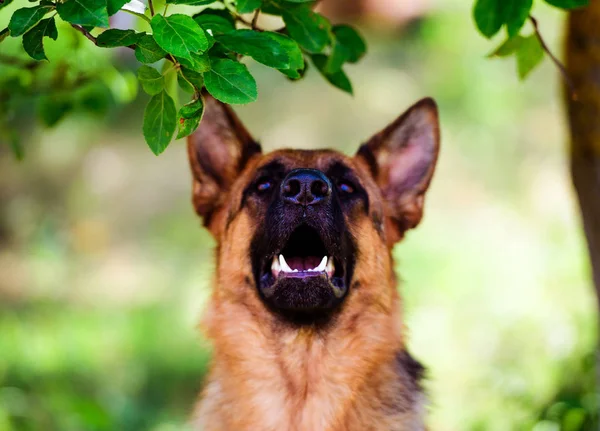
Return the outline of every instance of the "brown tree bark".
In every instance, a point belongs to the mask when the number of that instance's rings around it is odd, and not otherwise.
[[[571,94],[570,88],[566,92],[566,101],[571,138],[570,150],[572,179],[578,198],[588,247],[599,310],[600,310],[600,0],[592,0],[589,7],[571,12],[569,17],[566,53],[566,66],[575,94]]]
[[[587,8],[570,12],[568,22],[566,50],[566,64],[567,72],[573,88],[566,91],[566,102],[570,132],[570,156],[572,181],[577,194],[584,229],[588,247],[598,309],[600,315],[600,0],[591,0]],[[597,351],[597,389],[600,393],[600,340]],[[600,317],[599,318],[598,334],[600,335]]]

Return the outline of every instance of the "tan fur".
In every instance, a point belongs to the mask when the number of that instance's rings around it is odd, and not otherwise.
[[[405,233],[391,222],[380,186],[370,174],[368,163],[360,157],[351,158],[332,151],[304,151],[282,150],[264,156],[258,153],[249,158],[243,170],[232,183],[224,201],[211,214],[208,227],[217,239],[216,270],[213,293],[201,326],[215,347],[212,367],[192,419],[194,429],[206,431],[314,431],[423,430],[421,394],[406,370],[399,366],[398,354],[405,351],[400,299],[396,287],[391,250],[393,243]],[[351,167],[368,193],[371,214],[352,218],[346,213],[346,221],[356,242],[358,254],[350,291],[341,309],[325,327],[294,326],[265,308],[254,285],[250,256],[250,241],[259,221],[254,219],[247,207],[240,207],[242,193],[258,168],[276,158],[284,162],[287,168],[307,167],[324,170],[337,159]],[[406,200],[406,205],[416,218],[411,221],[415,226],[420,218],[425,185],[418,195]],[[382,231],[377,229],[372,217],[383,219]],[[190,155],[194,169],[194,156]]]

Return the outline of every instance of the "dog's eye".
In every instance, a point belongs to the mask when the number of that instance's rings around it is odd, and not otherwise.
[[[262,192],[270,191],[273,185],[271,181],[267,179],[262,179],[257,182],[256,187],[257,191]]]
[[[347,181],[343,181],[338,184],[338,187],[339,191],[345,194],[350,194],[354,193],[355,189],[354,185]]]

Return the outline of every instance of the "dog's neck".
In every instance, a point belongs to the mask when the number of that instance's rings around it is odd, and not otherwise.
[[[326,328],[290,325],[276,315],[267,312],[257,295],[236,298],[220,294],[220,288],[216,289],[205,322],[207,333],[214,346],[214,356],[211,374],[196,415],[206,431],[221,430],[286,430],[290,431],[372,429],[420,429],[415,408],[419,392],[413,370],[407,369],[416,363],[404,352],[399,300],[394,287],[390,286],[387,297],[367,298],[369,290],[362,285],[347,301],[357,301],[353,306],[346,305],[353,313],[342,310]],[[391,404],[385,407],[370,405],[373,397],[382,398],[382,390]],[[398,428],[398,423],[414,423],[410,428]],[[367,428],[373,424],[379,424],[377,428]]]

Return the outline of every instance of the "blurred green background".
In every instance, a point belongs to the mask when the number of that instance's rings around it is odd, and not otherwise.
[[[354,98],[328,86],[313,69],[305,81],[292,84],[272,70],[250,63],[259,83],[259,101],[237,110],[266,150],[282,147],[317,148],[332,147],[349,153],[420,97],[434,96],[440,105],[442,126],[442,156],[428,199],[424,223],[395,249],[411,350],[428,367],[429,423],[432,430],[499,430],[568,431],[597,429],[600,402],[594,388],[594,353],[597,323],[586,252],[566,163],[566,132],[557,70],[547,60],[524,84],[517,81],[514,62],[485,59],[493,46],[477,34],[470,16],[470,0],[416,1],[396,2],[397,16],[381,1],[360,21],[370,49],[366,59],[347,70],[354,84]],[[97,96],[86,111],[102,111],[103,117],[80,111],[49,130],[38,126],[33,113],[40,108],[24,100],[14,119],[24,137],[25,160],[17,162],[6,147],[0,147],[0,430],[181,430],[191,409],[210,360],[210,347],[196,327],[210,289],[213,239],[202,228],[190,205],[190,183],[184,141],[176,141],[158,158],[145,145],[140,128],[145,95],[136,92],[131,52],[124,50],[114,57],[72,33],[72,39],[47,42],[49,57],[59,56],[80,69],[99,69],[103,84],[84,87],[79,102],[86,108],[87,92],[105,95],[105,105],[99,106]],[[534,9],[550,47],[560,52],[563,14],[541,4]],[[23,70],[0,63],[0,80],[24,80]],[[0,45],[0,53],[21,56],[18,42],[10,39]],[[0,12],[0,28],[7,24],[12,5]]]

